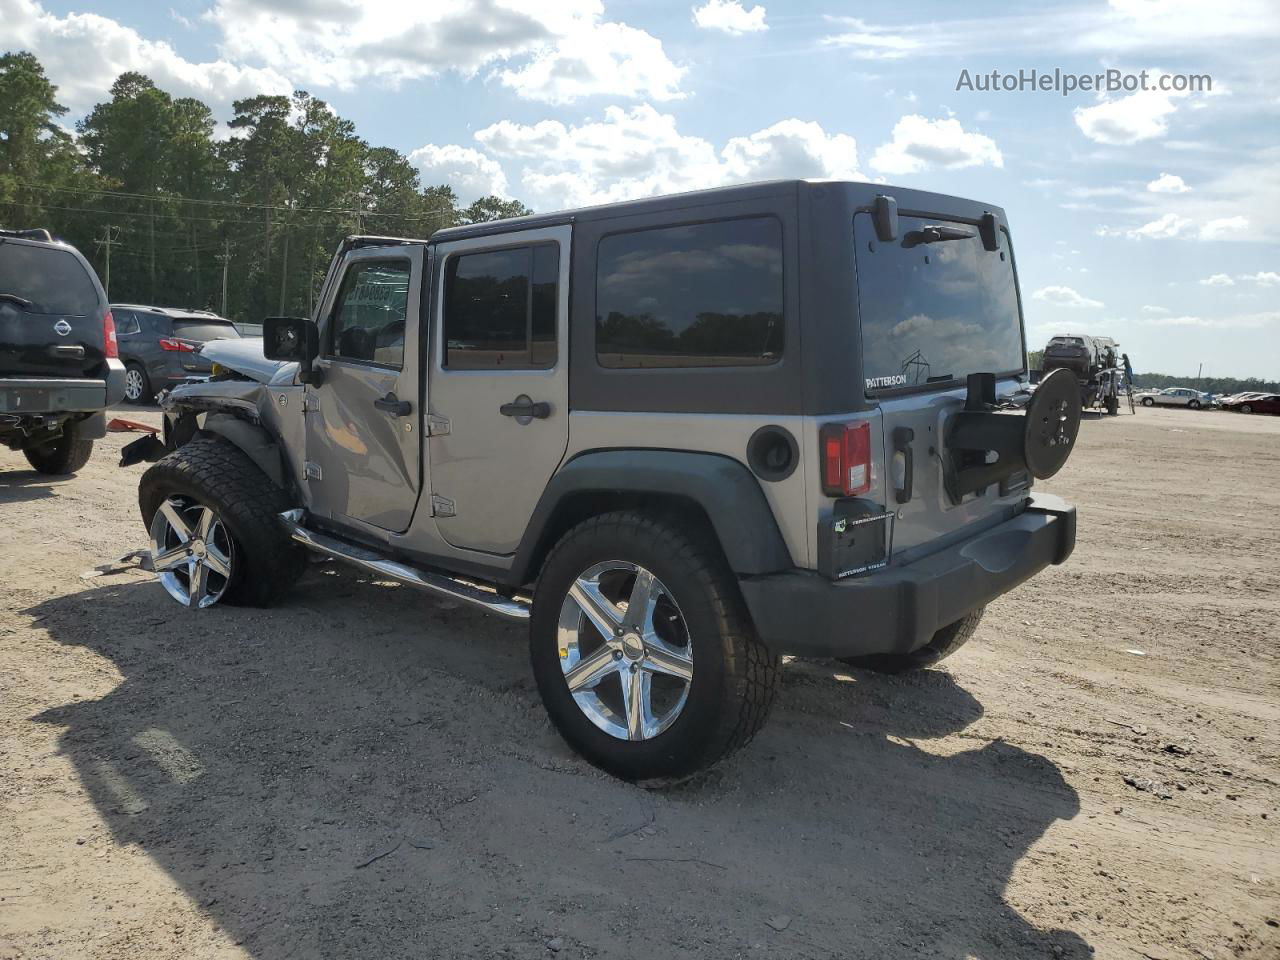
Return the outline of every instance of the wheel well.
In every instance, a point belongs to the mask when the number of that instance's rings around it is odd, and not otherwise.
[[[652,516],[676,519],[688,530],[697,532],[714,544],[717,553],[724,559],[724,554],[709,517],[697,500],[676,494],[629,491],[604,490],[574,492],[561,500],[542,531],[525,569],[524,578],[531,582],[536,579],[547,556],[556,543],[572,528],[591,517],[619,510],[632,510]]]

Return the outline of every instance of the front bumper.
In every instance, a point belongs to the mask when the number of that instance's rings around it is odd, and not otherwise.
[[[1026,509],[1016,517],[913,563],[898,567],[891,566],[866,576],[833,581],[810,571],[794,571],[742,579],[739,584],[759,636],[775,653],[807,656],[854,656],[885,653],[909,653],[927,644],[936,631],[1009,591],[1049,565],[1064,563],[1075,547],[1076,509],[1056,496],[1036,494],[1029,498]]]

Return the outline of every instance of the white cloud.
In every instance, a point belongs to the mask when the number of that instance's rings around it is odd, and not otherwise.
[[[466,205],[481,197],[492,195],[507,197],[508,183],[501,166],[497,161],[475,149],[456,145],[438,146],[429,144],[412,151],[407,158],[420,172],[423,185],[447,184],[452,187],[462,203]]]
[[[1171,311],[1167,308],[1162,306],[1152,305],[1143,305],[1141,308],[1142,312],[1152,315],[1168,315]]]
[[[445,0],[407,5],[385,0],[217,0],[204,17],[222,32],[222,54],[232,58],[283,66],[301,83],[351,89],[363,80],[376,79],[393,84],[452,71],[469,78],[485,67],[494,67],[498,81],[525,98],[563,104],[584,95],[603,94],[664,100],[682,96],[678,86],[684,71],[668,58],[659,40],[642,30],[605,19],[601,0],[562,0],[533,11],[518,0]]]
[[[1203,317],[1195,315],[1188,315],[1153,317],[1142,318],[1134,322],[1145,326],[1168,327],[1195,327],[1219,329],[1255,329],[1280,324],[1280,312],[1272,311],[1252,314],[1242,314],[1220,317]],[[1129,322],[1122,319],[1115,322]]]
[[[1177,109],[1174,98],[1186,95],[1146,90],[1113,100],[1107,100],[1093,106],[1076,108],[1073,113],[1076,124],[1086,137],[1097,142],[1110,145],[1128,145],[1165,135],[1168,128],[1168,119]]]
[[[1234,286],[1234,282],[1230,276],[1226,274],[1220,273],[1200,280],[1199,283],[1205,286]]]
[[[1133,229],[1115,228],[1103,225],[1096,230],[1098,236],[1122,236],[1132,239],[1160,239],[1180,236],[1193,226],[1193,220],[1170,212]]]
[[[950,169],[984,165],[1003,167],[1003,158],[993,139],[984,135],[965,131],[955,118],[932,120],[914,114],[902,117],[894,126],[891,141],[878,147],[871,159],[871,166],[888,174],[906,174],[918,172],[933,166]]]
[[[1211,240],[1220,239],[1241,233],[1248,229],[1250,221],[1244,216],[1237,215],[1233,216],[1214,219],[1204,223],[1199,232],[1200,240]]]
[[[1280,286],[1280,273],[1269,271],[1260,271],[1254,274],[1244,274],[1239,276],[1240,281],[1248,281],[1256,283],[1261,286],[1266,287]]]
[[[1100,308],[1105,305],[1100,301],[1083,296],[1072,288],[1060,285],[1054,285],[1035,290],[1032,295],[1033,299],[1040,300],[1055,306],[1071,308]]]
[[[758,4],[748,10],[737,0],[709,0],[704,5],[693,9],[693,20],[696,25],[705,29],[717,29],[734,36],[767,30],[766,9]]]
[[[890,28],[871,25],[860,19],[851,17],[827,17],[844,28],[842,32],[826,36],[821,41],[825,45],[850,49],[855,57],[862,59],[898,59],[914,54],[926,46],[926,41],[921,37]]]
[[[1162,172],[1157,178],[1147,183],[1146,188],[1149,192],[1171,194],[1187,193],[1190,189],[1180,176]]]
[[[200,63],[184,59],[167,42],[147,40],[136,31],[109,18],[93,14],[69,14],[63,18],[47,12],[36,0],[0,0],[0,21],[4,26],[3,48],[29,50],[41,60],[52,82],[59,86],[58,99],[75,114],[83,114],[95,103],[107,98],[110,85],[120,73],[133,70],[145,73],[161,88],[177,96],[194,96],[225,112],[233,100],[259,94],[288,94],[294,89],[291,81],[272,66],[260,68],[245,67],[222,59]]]
[[[554,119],[528,125],[504,120],[476,132],[476,141],[488,155],[519,167],[522,198],[539,210],[610,202],[745,181],[781,177],[864,179],[857,168],[857,146],[853,136],[827,133],[819,124],[790,118],[748,135],[730,138],[720,149],[705,139],[680,133],[674,117],[645,104],[631,108],[607,107],[602,118],[570,126]]]

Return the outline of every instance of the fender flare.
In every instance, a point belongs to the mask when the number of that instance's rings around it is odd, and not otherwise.
[[[562,507],[581,495],[635,494],[683,499],[699,507],[708,518],[731,569],[740,576],[760,575],[792,568],[792,560],[770,506],[756,478],[743,463],[724,455],[655,449],[592,450],[573,457],[553,476],[536,505],[515,555],[511,573],[515,583],[534,579],[541,559],[552,545],[549,541],[564,531],[557,529],[556,516]]]
[[[203,428],[204,432],[218,435],[245,452],[276,486],[287,491],[288,487],[279,446],[266,429],[229,413],[208,412]]]

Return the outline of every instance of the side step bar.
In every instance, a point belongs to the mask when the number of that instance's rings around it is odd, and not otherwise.
[[[445,575],[391,560],[371,550],[302,526],[303,510],[293,509],[280,515],[293,540],[312,550],[352,564],[382,577],[403,583],[439,597],[455,600],[512,621],[526,623],[530,616],[530,604],[526,601],[506,597],[476,585],[456,580]]]

